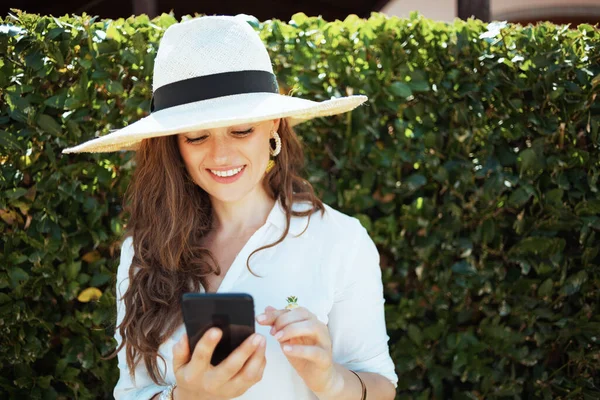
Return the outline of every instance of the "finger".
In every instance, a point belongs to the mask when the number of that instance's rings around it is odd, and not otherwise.
[[[261,335],[255,333],[249,337],[212,371],[209,378],[215,385],[222,385],[228,381],[237,374],[259,346],[261,342],[266,342],[266,339]]]
[[[273,323],[279,316],[288,312],[289,311],[284,309],[282,310],[278,310],[269,306],[265,308],[265,312],[257,316],[256,319],[257,322],[262,325],[272,325]]]
[[[192,360],[200,372],[207,371],[210,367],[210,361],[214,352],[214,351],[222,336],[222,332],[220,328],[213,327],[204,333],[196,345],[192,356]]]
[[[274,338],[280,342],[283,342],[291,339],[303,337],[308,337],[313,338],[320,342],[321,337],[321,332],[320,327],[315,320],[303,320],[305,321],[295,322],[290,324],[286,326],[282,329],[275,333]]]
[[[315,316],[309,311],[306,308],[300,307],[287,312],[282,314],[277,317],[273,324],[273,329],[271,330],[271,334],[281,330],[286,326],[292,323],[302,321],[313,319],[317,320]]]
[[[307,360],[313,362],[319,368],[326,368],[331,362],[331,355],[326,351],[320,347],[316,346],[304,345],[299,345],[283,344],[282,348],[286,356],[296,358]]]
[[[266,340],[263,340],[258,347],[239,372],[232,380],[232,384],[247,387],[261,380],[266,364],[265,352],[266,350]]]
[[[188,362],[190,357],[189,352],[189,346],[187,333],[184,333],[180,339],[173,347],[172,351],[173,355],[173,359],[172,363],[173,367],[173,371],[176,371]]]

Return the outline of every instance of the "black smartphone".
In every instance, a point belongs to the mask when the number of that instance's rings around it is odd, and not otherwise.
[[[182,314],[188,337],[190,353],[194,351],[196,345],[205,332],[212,327],[217,327],[222,330],[223,334],[211,358],[211,364],[216,366],[222,361],[246,339],[255,332],[255,317],[253,297],[245,293],[185,293],[182,297]]]

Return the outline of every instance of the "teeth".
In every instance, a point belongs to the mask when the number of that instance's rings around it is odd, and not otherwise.
[[[239,173],[243,168],[244,167],[239,167],[241,168],[231,169],[233,170],[222,171],[210,170],[210,172],[217,176],[222,177],[228,177],[233,176]]]

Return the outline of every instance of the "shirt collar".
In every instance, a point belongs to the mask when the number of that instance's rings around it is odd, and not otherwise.
[[[280,200],[278,198],[266,221],[283,233],[285,231],[286,223],[286,215]],[[308,217],[300,217],[292,216],[290,222],[289,234],[296,236],[302,234],[302,236],[307,235],[306,229],[308,224]],[[309,203],[294,203],[292,209],[296,211],[301,211],[310,208]]]

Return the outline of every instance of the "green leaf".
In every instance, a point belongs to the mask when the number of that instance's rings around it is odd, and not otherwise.
[[[62,129],[59,123],[52,117],[46,114],[43,114],[38,117],[37,125],[44,131],[53,135],[59,135]]]
[[[63,68],[65,63],[64,58],[59,48],[55,48],[50,50],[50,54],[55,61],[58,68]]]
[[[299,26],[303,24],[307,21],[308,17],[303,12],[299,12],[294,14],[293,14],[290,21],[290,24],[292,24],[296,26]]]
[[[544,194],[544,198],[546,202],[552,205],[557,207],[562,205],[562,201],[564,194],[564,190],[557,188],[558,189],[554,189],[550,190]]]
[[[35,71],[39,70],[44,66],[43,55],[39,50],[34,50],[28,54],[24,57],[26,65],[30,68],[31,68]]]
[[[421,80],[417,81],[412,81],[408,82],[408,86],[409,85],[411,90],[415,92],[426,92],[430,90],[431,89],[428,82],[424,80]]]
[[[412,91],[410,87],[406,84],[398,81],[393,83],[389,86],[389,91],[395,96],[401,97],[404,98],[408,97],[412,95]]]
[[[0,292],[0,305],[3,304],[7,303],[12,301],[12,299],[8,294]]]
[[[530,148],[522,151],[519,155],[518,159],[520,168],[520,173],[527,172],[538,172],[545,167],[545,163],[543,158],[539,156],[538,152],[535,150]]]
[[[115,40],[115,41],[120,43],[126,41],[126,38],[121,35],[121,34],[114,23],[108,26],[106,30],[106,36],[108,39]]]
[[[581,258],[582,260],[582,266],[585,267],[592,266],[594,260],[599,253],[600,251],[600,247],[596,246],[597,247],[586,247],[583,253]]]
[[[425,185],[427,183],[427,179],[424,175],[420,174],[413,174],[404,181],[403,183],[407,186],[408,190],[409,190],[413,191],[418,189]]]
[[[570,276],[565,282],[563,288],[562,286],[561,292],[565,295],[570,296],[576,293],[578,293],[581,287],[588,279],[588,275],[586,271],[580,271],[575,274]]]
[[[65,271],[65,276],[68,280],[72,280],[76,278],[79,273],[81,269],[82,263],[78,261],[76,262],[72,262],[68,264],[67,265]]]
[[[112,276],[107,274],[99,273],[94,275],[89,284],[91,286],[96,287],[101,286],[105,284],[111,280]]]
[[[578,216],[591,215],[596,215],[600,214],[600,199],[594,199],[590,200],[585,200],[578,203],[575,208],[575,212]]]
[[[538,296],[543,297],[549,296],[552,292],[553,286],[553,281],[550,277],[542,283],[538,289]]]
[[[50,384],[53,379],[53,377],[51,376],[39,376],[37,377],[36,378],[36,382],[39,387],[43,389],[48,389],[50,388]]]
[[[0,146],[10,149],[22,151],[24,151],[24,147],[17,139],[13,134],[2,130],[0,130]]]
[[[526,237],[519,242],[509,250],[509,255],[546,254],[544,255],[559,253],[563,251],[565,247],[565,240],[561,238],[535,237]]]
[[[10,200],[16,200],[26,195],[28,190],[24,188],[13,188],[15,189],[5,191],[4,194],[5,197]]]
[[[472,264],[464,260],[459,262],[452,265],[451,270],[455,273],[461,275],[472,275],[477,273],[477,271]]]
[[[14,288],[18,286],[21,282],[28,279],[29,278],[29,274],[28,274],[22,269],[18,267],[14,267],[9,269],[9,275],[11,282],[11,286]]]
[[[44,104],[57,109],[61,110],[65,107],[64,106],[67,96],[67,91],[63,91],[58,94],[50,97],[44,101]]]
[[[513,191],[508,200],[509,205],[516,208],[520,208],[526,204],[530,200],[533,195],[533,190],[527,187],[521,187]]]
[[[160,17],[159,18],[159,25],[164,28],[166,28],[178,22],[176,18],[172,15],[167,13],[162,13]]]
[[[50,29],[46,35],[46,38],[50,40],[53,40],[58,37],[65,32],[65,29],[61,27],[56,27],[58,28],[54,28]]]
[[[121,95],[124,93],[124,89],[121,83],[117,81],[110,81],[107,88],[110,93],[114,95]]]
[[[585,23],[581,23],[583,24],[579,24],[577,28],[580,32],[588,33],[592,33],[596,31],[596,30],[592,25]]]
[[[409,337],[413,342],[419,346],[421,346],[422,342],[422,335],[421,331],[418,326],[414,324],[410,324],[408,327],[407,332]]]

